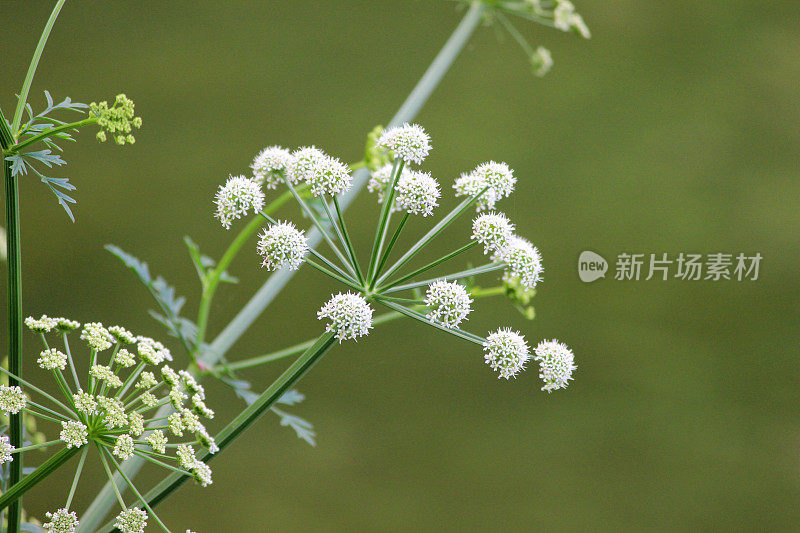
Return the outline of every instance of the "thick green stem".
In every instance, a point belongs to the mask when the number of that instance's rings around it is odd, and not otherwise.
[[[29,92],[37,67],[53,26],[66,0],[58,0],[43,30],[26,74],[20,94],[15,112],[12,127],[12,133],[15,134],[19,131],[22,115],[26,105]]]
[[[201,461],[208,463],[257,420],[325,354],[336,341],[335,337],[333,332],[326,332],[310,347],[278,378],[267,389],[256,401],[241,413],[218,434],[215,439],[220,451],[213,455],[208,451],[200,457]],[[156,506],[191,477],[184,474],[175,473],[168,476],[146,494],[145,498],[151,507]]]
[[[20,229],[19,196],[17,179],[12,175],[11,162],[3,158],[6,197],[5,201],[7,242],[8,301],[8,386],[18,386],[20,381],[16,378],[22,373],[22,333],[23,319],[22,314]],[[21,447],[23,440],[23,429],[22,414],[10,414],[9,421],[10,444],[16,448]],[[21,518],[21,504],[15,501],[9,510],[8,519],[8,531],[17,533]],[[9,467],[9,485],[15,485],[21,481],[22,459],[11,463]],[[8,136],[8,130],[4,119],[2,119],[3,139]],[[3,149],[8,148],[3,144]]]
[[[22,495],[33,487],[69,460],[73,456],[79,452],[80,448],[73,447],[71,448],[64,448],[52,456],[21,481],[13,485],[4,493],[0,497],[0,511],[15,503],[20,501]],[[18,462],[16,457],[14,462]]]

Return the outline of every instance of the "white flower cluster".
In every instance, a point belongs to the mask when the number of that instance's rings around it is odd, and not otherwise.
[[[352,178],[349,167],[334,157],[328,155],[314,147],[303,147],[292,153],[292,160],[287,164],[286,173],[287,180],[292,183],[305,182],[315,196],[328,195],[337,195],[350,189]]]
[[[398,181],[396,188],[396,198],[395,202],[398,209],[406,211],[410,214],[426,216],[432,215],[434,208],[438,205],[437,201],[441,194],[438,182],[428,173],[413,171],[407,173],[403,173]]]
[[[480,215],[473,220],[471,239],[475,240],[479,243],[484,245],[484,254],[496,253],[507,248],[513,235],[514,227],[505,214],[492,212]]]
[[[241,218],[249,212],[258,213],[263,207],[265,197],[260,185],[255,180],[242,176],[231,176],[224,185],[220,186],[215,196],[216,211],[215,215],[225,229],[229,229],[233,221]]]
[[[24,321],[25,325],[32,331],[38,333],[48,333],[55,329],[62,332],[67,332],[72,331],[80,327],[80,323],[61,317],[53,318],[43,315],[39,319],[35,319],[32,317],[27,317]]]
[[[416,124],[406,124],[389,129],[383,132],[377,141],[376,146],[392,152],[395,156],[403,160],[407,163],[414,163],[418,164],[422,163],[429,153],[431,148],[430,140],[429,136],[422,127]]]
[[[66,508],[61,508],[54,513],[48,512],[44,515],[50,521],[43,524],[43,528],[49,533],[75,533],[79,523],[77,515],[74,511],[70,511]]]
[[[257,247],[258,253],[263,257],[262,266],[270,270],[277,270],[287,265],[292,271],[298,269],[304,260],[309,250],[308,244],[303,231],[298,230],[292,223],[279,221],[261,232]]]
[[[147,525],[147,513],[144,511],[136,507],[132,507],[122,511],[116,518],[114,525],[117,528],[123,533],[144,533],[144,530]]]
[[[3,435],[0,438],[0,465],[13,461],[12,453],[16,450],[10,443],[10,437]]]
[[[513,236],[509,242],[508,246],[498,251],[492,259],[498,259],[504,262],[509,266],[505,276],[506,281],[518,280],[523,287],[529,290],[533,290],[542,278],[543,268],[541,256],[539,250],[524,238],[517,236]]]
[[[472,299],[464,286],[456,282],[448,282],[441,279],[430,284],[426,293],[425,305],[429,308],[428,319],[434,322],[438,322],[449,328],[455,328],[467,317],[471,310]]]
[[[491,368],[499,373],[499,377],[507,379],[514,377],[522,370],[530,357],[529,348],[523,336],[507,328],[501,328],[487,336],[484,343],[485,361]]]
[[[191,450],[190,443],[199,443],[215,454],[219,448],[201,421],[201,417],[213,418],[214,412],[205,405],[205,390],[188,371],[177,372],[163,362],[171,359],[171,353],[163,344],[149,337],[136,336],[121,326],[104,327],[100,322],[86,323],[79,337],[92,352],[87,389],[80,388],[66,333],[64,339],[66,355],[56,348],[45,348],[37,362],[41,368],[53,372],[72,410],[46,394],[41,394],[54,401],[63,412],[50,411],[62,418],[59,439],[68,448],[82,448],[92,442],[100,448],[100,453],[109,453],[124,461],[136,454],[157,456],[158,461],[173,461],[194,476],[202,486],[212,483],[212,470],[192,453],[192,462],[187,462],[186,449]],[[168,426],[174,436],[192,435],[188,442],[176,442],[183,454],[168,455],[168,438],[159,426],[165,424],[151,411],[169,403],[176,411],[168,418]],[[0,410],[15,414],[25,407],[29,400],[20,387],[0,385]],[[65,508],[47,515],[50,522],[45,525],[48,531],[61,532],[74,531],[78,524],[77,515]],[[118,516],[116,525],[121,531],[134,532],[143,531],[148,516],[145,512],[135,508],[125,510]],[[79,327],[73,321],[43,318],[26,320],[29,327],[43,334],[57,328],[63,332]],[[0,436],[0,464],[11,461],[14,450],[8,437]],[[68,364],[75,375],[77,391],[73,391],[61,373]],[[99,361],[99,353],[114,347],[106,361]],[[149,424],[152,432],[143,437]],[[70,328],[59,328],[59,323],[63,323]]]
[[[326,331],[333,332],[340,343],[344,340],[353,339],[367,335],[372,327],[372,321],[373,311],[365,299],[360,295],[348,292],[335,295],[318,311],[318,319],[327,319],[331,322],[326,326]]]
[[[573,372],[577,367],[574,363],[574,357],[573,352],[564,344],[553,338],[553,340],[540,342],[534,350],[535,355],[533,359],[539,362],[540,372],[539,377],[543,380],[545,384],[541,389],[550,392],[562,388],[566,388]]]
[[[293,159],[291,153],[286,149],[279,146],[270,146],[263,149],[255,158],[251,166],[253,171],[254,179],[257,183],[261,183],[268,189],[274,189],[279,185],[283,183],[282,176]]]
[[[19,386],[14,386],[0,385],[0,410],[6,413],[17,414],[20,410],[24,409],[27,404],[28,399],[27,397]]]
[[[453,186],[456,191],[456,196],[472,196],[486,189],[482,196],[476,201],[477,212],[487,209],[494,209],[496,202],[509,196],[513,192],[517,180],[506,163],[490,161],[477,166],[472,172],[463,174],[455,182]]]

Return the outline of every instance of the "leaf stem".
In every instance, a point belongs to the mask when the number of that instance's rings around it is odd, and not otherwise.
[[[84,126],[96,123],[98,119],[95,117],[90,117],[76,122],[60,125],[56,127],[50,128],[11,147],[7,151],[7,155],[13,155],[18,153],[24,148],[41,140],[63,131],[73,129],[78,129]]]

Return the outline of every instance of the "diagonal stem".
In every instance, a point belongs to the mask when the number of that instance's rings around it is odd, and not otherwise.
[[[394,281],[383,287],[379,287],[378,291],[385,291],[403,282],[429,270],[457,256],[471,248],[477,244],[477,241],[471,241],[470,243],[414,271]]]

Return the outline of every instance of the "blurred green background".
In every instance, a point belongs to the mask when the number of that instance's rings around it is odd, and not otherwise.
[[[480,301],[468,325],[479,334],[502,323],[521,329],[532,342],[558,336],[574,349],[579,367],[568,390],[545,394],[533,369],[510,382],[496,380],[476,347],[406,320],[382,326],[366,339],[334,349],[298,386],[308,400],[291,411],[314,422],[319,444],[312,449],[269,414],[214,462],[214,484],[205,491],[189,484],[158,511],[168,524],[200,531],[796,530],[800,514],[800,417],[798,413],[798,245],[798,164],[800,3],[794,2],[639,2],[627,1],[577,3],[594,36],[588,41],[540,26],[520,24],[525,36],[552,49],[556,67],[544,80],[533,77],[518,45],[481,27],[417,119],[432,135],[434,150],[425,165],[449,192],[452,179],[486,159],[505,160],[521,179],[515,196],[500,205],[543,252],[547,274],[536,298],[537,320],[529,322],[499,299]],[[122,324],[145,335],[166,336],[145,311],[153,306],[147,293],[102,245],[113,242],[143,259],[188,297],[187,316],[196,312],[198,284],[181,239],[190,234],[211,256],[219,256],[231,237],[212,217],[212,195],[230,173],[244,173],[256,151],[269,144],[315,144],[347,161],[359,160],[366,131],[390,118],[460,19],[456,4],[444,1],[293,1],[67,2],[48,44],[29,99],[36,109],[43,105],[42,89],[80,101],[107,99],[124,90],[145,122],[133,147],[101,146],[87,132],[64,152],[69,164],[61,173],[78,186],[73,225],[44,186],[30,176],[21,183],[25,311]],[[758,281],[599,281],[586,285],[577,278],[577,256],[588,248],[613,261],[618,253],[761,253],[764,257]],[[315,312],[335,286],[305,268],[228,355],[235,361],[318,335]],[[4,0],[0,5],[2,65],[0,103],[9,117],[30,57],[53,2]],[[243,253],[232,269],[242,283],[220,289],[212,321],[212,334],[219,331],[267,277],[252,253]],[[64,471],[26,498],[26,507],[39,516],[62,505],[71,474]],[[364,193],[349,212],[350,225],[363,248],[373,234],[375,198]],[[226,388],[210,386],[220,425],[242,406]],[[246,374],[260,389],[284,367],[281,363]],[[85,508],[93,486],[83,484],[78,508]],[[30,376],[38,344],[28,336]],[[450,235],[468,232],[466,219]],[[280,214],[300,221],[294,208]]]

